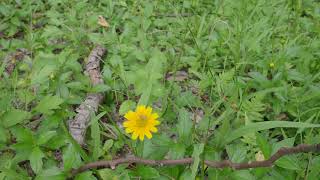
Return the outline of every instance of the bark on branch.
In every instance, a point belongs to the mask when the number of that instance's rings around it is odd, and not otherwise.
[[[295,147],[288,148],[284,147],[280,149],[268,159],[263,161],[257,161],[242,163],[234,163],[228,160],[220,161],[214,161],[206,160],[204,161],[207,166],[214,168],[231,168],[236,170],[253,168],[264,167],[272,167],[274,162],[283,156],[299,153],[314,152],[320,152],[320,144],[310,145],[302,144]],[[114,169],[117,165],[129,163],[130,164],[134,163],[147,165],[154,166],[182,165],[194,163],[192,158],[188,158],[173,160],[156,160],[144,159],[136,157],[130,157],[128,158],[121,158],[113,160],[108,160],[98,161],[86,164],[82,166],[77,169],[74,169],[71,173],[72,176],[90,169],[99,168],[109,168]]]
[[[92,113],[96,113],[98,109],[99,104],[101,103],[104,97],[104,93],[89,93],[86,98],[76,110],[77,113],[74,119],[69,121],[69,131],[72,136],[80,145],[84,145],[84,140],[85,134],[88,124],[90,121]],[[89,76],[92,84],[93,86],[104,83],[101,77],[100,68],[100,61],[107,51],[104,47],[98,46],[91,51],[91,52],[88,58],[86,66],[86,72]]]

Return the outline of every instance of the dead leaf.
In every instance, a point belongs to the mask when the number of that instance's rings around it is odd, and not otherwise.
[[[110,27],[109,26],[109,24],[103,16],[99,15],[98,24],[106,28]]]
[[[257,161],[264,161],[265,159],[264,155],[263,155],[262,151],[258,151],[255,155],[256,162]]]
[[[188,73],[184,71],[177,71],[175,77],[173,72],[169,72],[166,78],[168,80],[174,80],[180,82],[185,80],[188,79]]]

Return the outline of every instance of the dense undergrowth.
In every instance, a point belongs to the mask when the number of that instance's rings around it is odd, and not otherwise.
[[[266,159],[281,147],[289,147],[300,144],[314,144],[320,141],[319,127],[320,105],[320,2],[316,0],[253,0],[177,1],[91,0],[44,0],[1,0],[0,7],[0,179],[64,179],[68,177],[72,168],[101,159],[111,159],[133,155],[151,159],[177,159],[192,156],[196,161],[191,165],[153,167],[141,165],[120,165],[114,170],[108,168],[88,171],[77,175],[74,179],[192,179],[196,178],[219,179],[317,179],[320,174],[320,156],[312,153],[287,156],[277,161],[273,167],[241,170],[207,168],[202,161],[230,159],[234,162],[245,162]],[[106,96],[97,114],[91,122],[87,132],[85,147],[81,148],[73,141],[68,132],[67,121],[75,116],[75,109],[82,101],[88,92],[104,92]],[[132,140],[122,127],[125,113],[136,108],[137,104],[152,106],[159,115],[160,124],[152,139],[141,142]],[[109,50],[102,63],[103,85],[93,87],[83,68],[90,51],[96,44],[100,44]],[[100,26],[98,16],[105,18],[110,27]],[[272,122],[270,126],[256,122]],[[238,130],[251,124],[253,128]],[[306,125],[310,128],[300,128]]]

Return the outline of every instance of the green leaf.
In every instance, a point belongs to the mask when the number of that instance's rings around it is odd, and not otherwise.
[[[296,156],[286,156],[282,157],[275,162],[276,165],[283,168],[291,170],[299,170],[301,169],[299,165],[300,161],[299,160]]]
[[[113,140],[111,139],[109,139],[105,141],[103,148],[104,152],[108,152],[109,150],[113,145]]]
[[[135,102],[130,100],[125,100],[127,101],[124,101],[121,105],[119,109],[119,113],[120,115],[124,115],[126,113],[130,110],[133,110],[136,105],[136,104]]]
[[[46,131],[48,132],[41,133],[38,139],[37,138],[37,143],[38,145],[42,145],[49,141],[53,136],[57,135],[56,132],[57,131]]]
[[[40,149],[39,147],[35,147],[32,151],[29,157],[30,163],[32,169],[36,174],[39,173],[42,169],[43,164],[42,159],[44,156],[44,155]]]
[[[194,161],[191,168],[192,173],[191,175],[192,179],[195,179],[196,176],[198,171],[198,167],[200,162],[200,156],[202,153],[204,148],[204,144],[202,143],[200,144],[196,144],[195,143],[193,152],[192,156],[194,160]]]
[[[64,170],[67,171],[71,169],[71,168],[75,168],[79,166],[81,163],[81,159],[80,155],[73,146],[74,145],[70,144],[68,146],[63,153]]]
[[[226,145],[226,150],[231,161],[234,162],[239,163],[245,160],[247,152],[247,148],[244,145],[240,144],[231,144],[227,146]]]
[[[178,133],[180,137],[179,139],[180,139],[186,144],[190,144],[192,139],[190,138],[191,136],[191,131],[193,124],[193,123],[190,117],[191,116],[189,112],[183,108],[179,110],[179,114],[177,127]]]
[[[269,129],[282,127],[283,128],[319,128],[320,126],[320,124],[314,124],[298,122],[282,121],[266,121],[268,122],[263,122],[251,123],[243,127],[237,129],[231,132],[225,140],[224,143],[227,144],[238,138],[242,137],[244,135],[260,131]]]
[[[102,170],[98,170],[98,173],[102,180],[118,179],[119,179],[119,178],[115,172],[113,171],[115,170],[107,169],[100,169]]]
[[[162,77],[162,73],[163,65],[166,59],[166,58],[163,53],[158,50],[154,50],[152,53],[153,55],[146,66],[144,71],[141,71],[141,73],[145,78],[140,78],[136,77],[136,82],[135,87],[137,92],[142,92],[142,94],[138,103],[140,105],[148,105],[150,97],[152,94],[153,86],[154,86],[158,83],[157,80]]]
[[[185,153],[186,149],[185,145],[180,143],[176,143],[178,144],[175,144],[171,147],[168,155],[170,158],[171,159],[179,159],[183,158]]]
[[[2,123],[4,127],[10,127],[22,122],[22,121],[27,119],[30,118],[31,114],[30,112],[25,111],[17,109],[12,109],[10,110],[4,114]]]
[[[102,150],[101,152],[100,135],[100,129],[98,120],[92,120],[90,124],[91,124],[91,136],[93,143],[93,152],[92,156],[94,160],[98,160],[99,156],[100,157]]]
[[[138,166],[135,171],[136,174],[137,172],[137,176],[142,177],[140,178],[147,179],[156,178],[160,177],[159,172],[155,169],[149,166]]]
[[[95,175],[94,177],[91,171],[87,171],[82,173],[81,173],[77,175],[76,174],[75,180],[96,180]]]
[[[57,109],[61,108],[58,106],[63,103],[63,99],[59,98],[61,97],[48,95],[41,99],[41,100],[35,108],[34,110],[40,113],[47,114],[51,114],[53,109]]]
[[[232,180],[255,180],[256,178],[251,174],[249,170],[238,170],[234,172],[230,175]]]
[[[269,158],[271,156],[271,152],[272,148],[270,144],[268,143],[267,138],[266,138],[259,133],[256,133],[256,142],[263,154],[265,158]]]
[[[40,71],[34,72],[31,78],[31,83],[32,85],[41,84],[48,80],[50,75],[55,71],[56,67],[57,66],[51,65],[47,65],[43,67]]]
[[[46,169],[42,171],[41,172],[35,179],[36,180],[52,180],[50,179],[57,180],[65,180],[66,178],[66,177],[63,172],[63,171],[56,167],[52,167],[48,169]]]
[[[103,84],[99,84],[94,86],[90,89],[90,92],[96,93],[109,91],[111,89],[110,86]]]

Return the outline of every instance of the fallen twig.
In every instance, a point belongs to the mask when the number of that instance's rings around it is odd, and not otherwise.
[[[69,121],[69,131],[72,136],[80,145],[84,145],[84,138],[86,130],[92,114],[93,113],[97,112],[99,104],[101,103],[104,97],[104,93],[89,93],[86,98],[76,110],[77,113],[74,119]],[[88,74],[90,78],[91,82],[93,86],[99,84],[103,83],[103,81],[101,77],[100,68],[100,61],[102,57],[106,53],[106,49],[100,46],[96,46],[91,52],[88,58],[88,61],[86,65],[86,71]]]
[[[218,161],[214,161],[206,160],[204,161],[207,166],[214,168],[231,168],[236,170],[253,168],[264,167],[272,167],[274,162],[283,156],[299,153],[314,152],[320,152],[320,144],[310,145],[302,144],[295,147],[288,148],[284,147],[280,149],[268,159],[263,161],[257,161],[242,163],[234,163],[228,160]],[[115,169],[116,166],[120,164],[125,164],[127,163],[132,164],[132,163],[148,165],[153,166],[157,166],[180,165],[189,164],[193,163],[193,158],[188,158],[173,160],[156,160],[144,159],[136,157],[129,157],[127,158],[121,158],[113,160],[103,161],[98,161],[86,164],[82,166],[77,169],[72,170],[71,175],[74,176],[77,174],[93,168],[102,168],[100,167]]]

